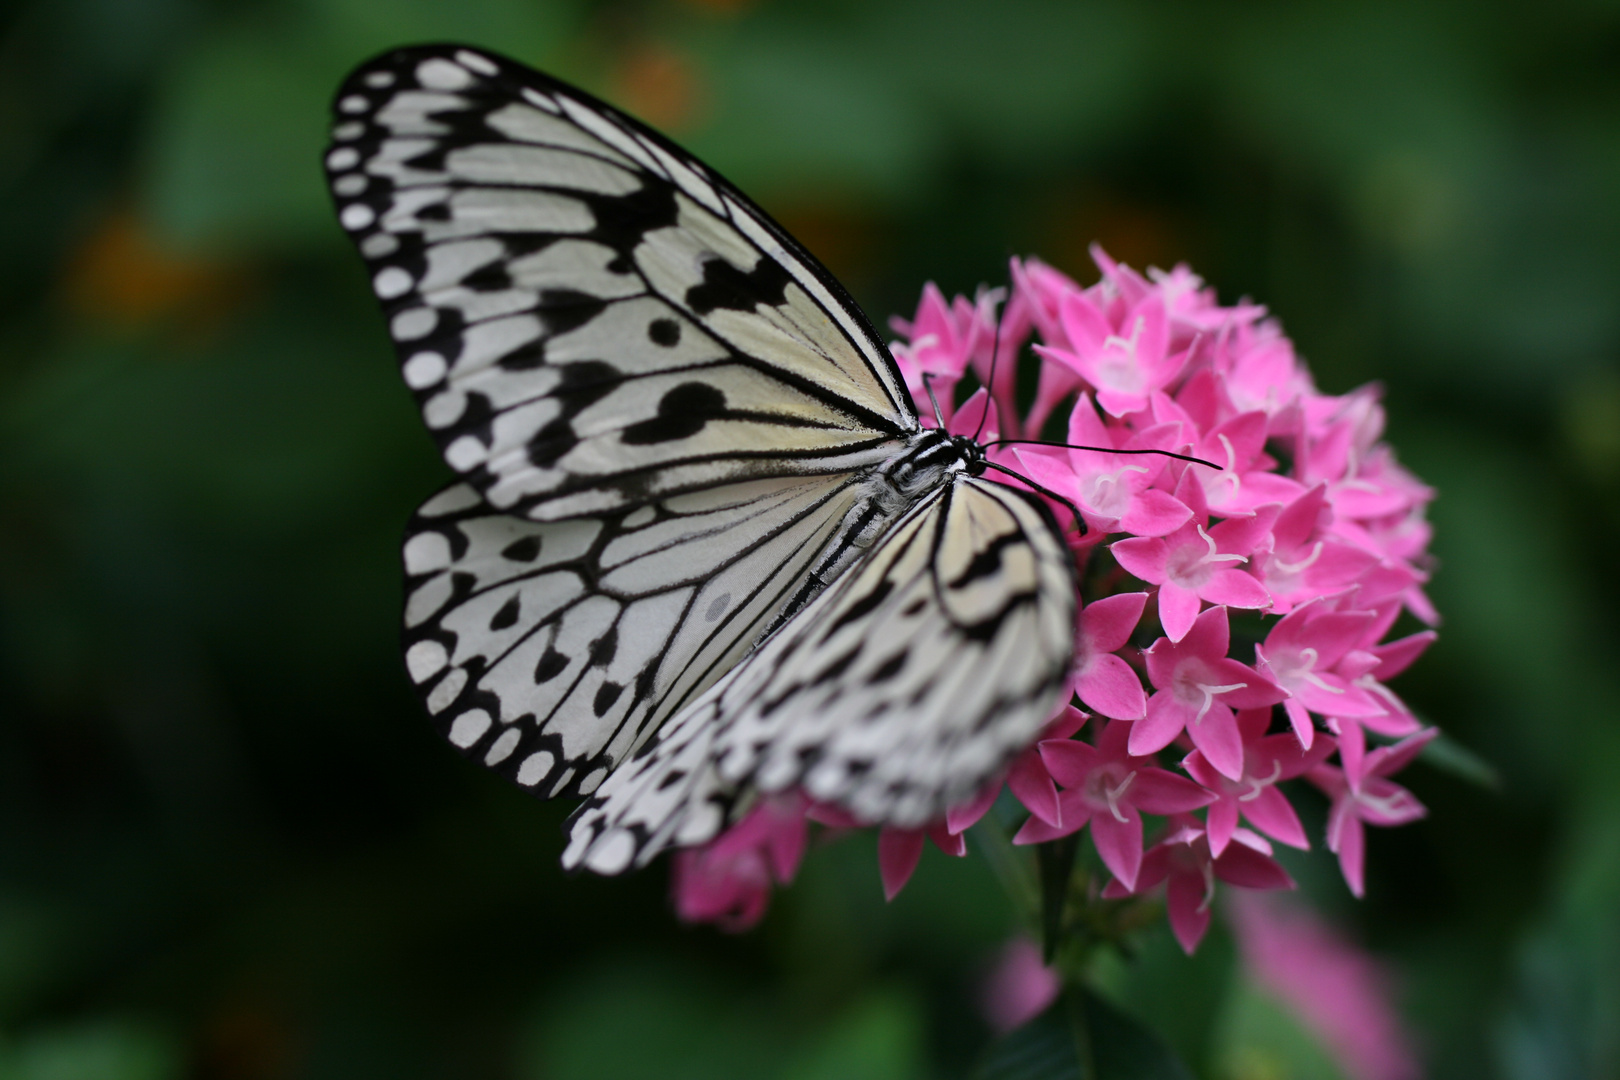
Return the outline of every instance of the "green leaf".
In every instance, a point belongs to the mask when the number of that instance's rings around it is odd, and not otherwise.
[[[1192,1080],[1192,1073],[1169,1048],[1158,1034],[1095,994],[1082,991],[1082,1006],[1090,1038],[1094,1080]]]
[[[1085,1029],[1071,998],[1065,995],[1038,1017],[992,1044],[973,1075],[975,1080],[1089,1080]]]
[[[1154,1032],[1089,990],[1071,987],[1042,1015],[993,1044],[974,1073],[975,1080],[1192,1080],[1192,1073]]]

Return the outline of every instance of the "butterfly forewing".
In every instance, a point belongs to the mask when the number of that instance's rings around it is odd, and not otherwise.
[[[365,255],[409,384],[448,463],[498,508],[549,521],[635,506],[659,497],[745,479],[848,471],[886,461],[918,426],[897,369],[862,315],[835,281],[756,206],[702,165],[635,121],[541,74],[474,50],[435,45],[393,52],[355,71],[337,96],[334,142],[325,159],[340,220]]]
[[[703,842],[725,824],[738,790],[778,791],[800,786],[814,799],[837,803],[869,822],[908,827],[922,826],[972,794],[1039,732],[1059,698],[1072,659],[1075,606],[1073,559],[1045,508],[1020,491],[961,475],[910,510],[857,565],[703,696],[674,718],[574,816],[565,863],[610,872],[645,863],[666,845]]]
[[[712,171],[645,127],[573,88],[498,57],[454,45],[400,49],[359,68],[340,90],[327,168],[340,220],[365,257],[408,383],[457,482],[421,506],[405,539],[407,671],[440,730],[459,750],[539,795],[589,795],[573,820],[565,863],[614,873],[674,846],[706,842],[760,794],[799,788],[873,823],[918,827],[973,793],[1037,734],[1060,694],[1073,653],[1074,569],[1064,538],[1035,497],[967,475],[978,451],[920,427],[894,361],[844,290],[772,220]]]
[[[856,499],[859,485],[848,475],[756,481],[675,496],[639,508],[562,522],[537,522],[492,510],[466,483],[456,484],[428,501],[412,520],[405,545],[407,670],[441,732],[464,753],[542,796],[588,792],[662,721],[732,667],[803,586],[808,570]]]

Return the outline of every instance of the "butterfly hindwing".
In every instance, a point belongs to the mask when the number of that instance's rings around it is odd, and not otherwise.
[[[856,306],[831,276],[752,203],[713,172],[638,122],[562,83],[486,53],[450,45],[395,50],[358,69],[339,92],[327,169],[340,220],[366,258],[405,376],[447,461],[497,509],[548,521],[640,505],[661,496],[754,478],[850,471],[887,460],[918,425],[895,365]]]
[[[665,718],[731,668],[803,587],[807,574],[858,497],[859,485],[848,476],[767,479],[674,496],[638,508],[562,522],[538,522],[493,510],[470,485],[459,482],[427,501],[412,520],[404,548],[406,578],[405,653],[408,672],[441,732],[461,751],[543,797],[588,792]]]
[[[565,863],[610,872],[645,863],[667,845],[701,843],[724,826],[738,790],[781,791],[800,786],[814,799],[839,804],[867,822],[906,827],[925,825],[970,796],[1041,730],[1060,695],[1073,656],[1074,574],[1072,557],[1046,510],[1025,493],[960,474],[907,512],[863,559],[720,682],[676,716],[575,814]]]

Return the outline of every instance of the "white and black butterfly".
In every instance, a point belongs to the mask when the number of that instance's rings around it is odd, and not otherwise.
[[[1074,652],[1075,568],[1060,528],[1038,497],[988,480],[980,446],[921,425],[892,356],[838,282],[776,223],[711,170],[644,126],[564,83],[476,49],[433,45],[391,52],[357,69],[339,90],[327,167],[340,221],[365,256],[410,388],[457,481],[421,506],[405,539],[405,664],[438,728],[458,750],[540,796],[587,796],[570,821],[564,865],[612,873],[646,862],[664,848],[710,840],[759,794],[799,787],[872,823],[920,826],[973,793],[1037,735],[1061,694]]]

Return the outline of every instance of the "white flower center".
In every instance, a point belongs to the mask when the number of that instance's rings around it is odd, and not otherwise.
[[[1103,344],[1104,353],[1098,365],[1098,373],[1110,389],[1131,392],[1143,389],[1144,379],[1137,356],[1137,350],[1145,322],[1143,316],[1137,316],[1129,338],[1122,338],[1113,334],[1108,335]]]
[[[1194,721],[1195,725],[1200,723],[1213,705],[1215,697],[1220,694],[1245,688],[1249,684],[1240,682],[1236,684],[1218,685],[1199,683],[1194,684],[1195,688],[1202,694],[1202,700]]]
[[[1087,802],[1095,809],[1106,809],[1119,823],[1125,823],[1129,820],[1121,810],[1119,801],[1132,786],[1136,775],[1136,770],[1125,771],[1121,777],[1121,766],[1112,763],[1092,772],[1087,779],[1085,790]]]
[[[1200,862],[1200,870],[1204,881],[1205,889],[1204,894],[1196,910],[1199,914],[1207,911],[1213,900],[1215,892],[1215,882],[1213,864],[1213,860]]]
[[[1280,558],[1273,558],[1272,565],[1275,569],[1286,575],[1293,576],[1301,573],[1315,563],[1319,558],[1323,550],[1323,545],[1322,541],[1316,541],[1309,555],[1297,563],[1290,563]]]
[[[1130,496],[1129,486],[1120,479],[1128,472],[1146,473],[1150,470],[1146,466],[1126,465],[1115,471],[1097,474],[1090,478],[1089,490],[1082,498],[1086,505],[1100,514],[1110,517],[1120,517],[1128,506]]]
[[[1319,652],[1314,647],[1305,647],[1290,657],[1286,652],[1271,664],[1279,680],[1289,689],[1301,683],[1308,683],[1330,693],[1341,694],[1345,692],[1343,688],[1332,686],[1313,670],[1319,659]]]
[[[1251,802],[1258,798],[1264,789],[1276,783],[1280,778],[1282,766],[1280,760],[1275,760],[1273,764],[1273,769],[1271,775],[1263,779],[1254,777],[1245,778],[1251,789],[1238,797],[1238,802]]]
[[[1197,525],[1197,534],[1203,540],[1207,550],[1200,551],[1195,543],[1185,543],[1170,554],[1166,568],[1167,576],[1178,585],[1194,590],[1206,583],[1221,563],[1241,564],[1247,561],[1246,557],[1233,554],[1219,554],[1215,542],[1202,525]]]

